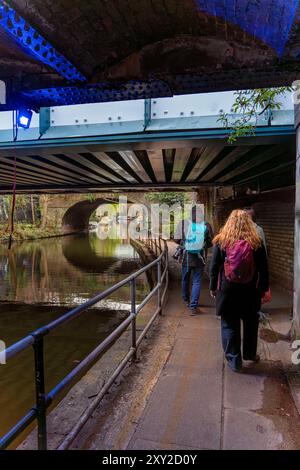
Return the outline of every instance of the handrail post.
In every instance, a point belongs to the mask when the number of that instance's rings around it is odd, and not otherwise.
[[[165,264],[166,274],[165,279],[166,287],[168,290],[169,278],[169,271],[168,266],[169,262],[168,253],[168,246],[166,241],[164,241],[164,250],[165,250],[164,254]]]
[[[159,259],[157,266],[157,273],[158,293],[158,302],[159,314],[162,315],[162,311],[161,296],[161,259]]]
[[[44,372],[44,341],[42,335],[37,335],[39,336],[35,336],[35,341],[33,345],[34,352],[35,374],[36,400],[37,412],[38,434],[38,450],[47,450],[47,434],[46,411],[45,385]]]
[[[132,333],[132,348],[134,351],[133,358],[132,356],[133,361],[137,361],[137,355],[136,334],[136,282],[135,278],[133,279],[132,279],[130,283],[131,303],[131,312],[134,316],[132,319],[131,323]]]

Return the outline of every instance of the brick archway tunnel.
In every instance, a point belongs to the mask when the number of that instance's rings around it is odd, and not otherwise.
[[[76,203],[69,208],[65,213],[62,219],[62,230],[64,234],[69,233],[87,231],[89,224],[89,220],[92,214],[99,206],[103,204],[107,204],[111,203],[111,200],[100,197],[93,200],[83,200]]]
[[[105,204],[117,203],[119,200],[119,193],[98,193],[94,194],[55,195],[48,196],[47,209],[47,223],[46,228],[55,228],[57,232],[67,234],[88,231],[89,221],[92,214],[100,205]],[[134,204],[136,203],[148,205],[143,193],[136,192],[138,193],[122,193],[122,197],[126,197],[128,204]]]

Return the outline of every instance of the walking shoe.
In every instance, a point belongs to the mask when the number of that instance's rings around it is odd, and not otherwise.
[[[260,322],[264,324],[268,323],[269,319],[269,314],[261,311],[258,312],[259,320]]]
[[[256,363],[260,362],[260,356],[257,354],[254,358],[250,358],[246,357],[242,358],[246,361],[250,361]]]
[[[238,368],[236,368],[230,367],[233,372],[238,373],[243,373],[243,368],[242,367]]]
[[[196,316],[197,314],[198,313],[196,308],[192,308],[194,309],[190,309],[190,316]]]
[[[242,373],[243,371],[242,365],[240,366],[235,367],[230,365],[229,361],[228,364],[228,365],[231,370],[236,373]]]

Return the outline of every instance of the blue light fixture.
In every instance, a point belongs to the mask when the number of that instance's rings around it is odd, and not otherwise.
[[[32,111],[28,109],[21,109],[23,110],[19,110],[17,116],[17,126],[22,128],[27,129],[31,126],[30,125],[32,117]]]

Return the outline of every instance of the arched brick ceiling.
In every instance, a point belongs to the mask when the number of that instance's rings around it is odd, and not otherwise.
[[[289,84],[298,77],[300,69],[299,57],[300,52],[299,13],[298,0],[93,0],[86,1],[78,0],[10,0],[9,5],[59,53],[63,55],[86,79],[86,85],[97,87],[86,90],[82,84],[77,92],[78,80],[70,81],[44,63],[40,63],[22,49],[6,40],[0,22],[0,78],[11,78],[15,95],[15,101],[22,98],[22,92],[29,92],[24,99],[31,100],[36,106],[74,102],[104,101],[200,92]],[[55,87],[71,85],[76,88],[50,91]],[[126,85],[132,81],[134,85],[132,89]],[[34,91],[39,88],[44,89],[38,93]]]
[[[237,24],[233,24],[220,17],[216,18],[210,11],[201,11],[198,1],[190,0],[181,1],[175,0],[114,0],[92,1],[70,0],[58,1],[30,0],[26,2],[19,0],[14,0],[9,2],[35,27],[41,31],[58,50],[63,50],[66,56],[89,77],[93,77],[96,70],[100,72],[110,68],[131,55],[140,51],[147,46],[158,43],[167,39],[171,40],[184,35],[194,37],[207,37],[225,39],[241,45],[250,46],[258,45],[264,47],[262,42],[257,37],[247,34]],[[208,5],[213,2],[204,2]]]

